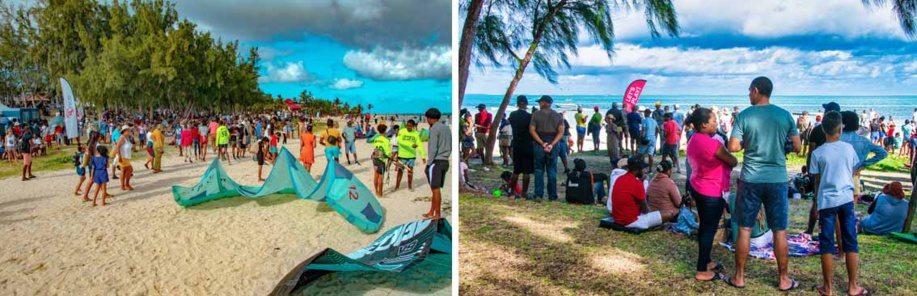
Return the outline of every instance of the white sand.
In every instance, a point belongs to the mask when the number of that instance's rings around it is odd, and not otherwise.
[[[94,208],[72,194],[77,178],[72,169],[35,173],[39,178],[24,182],[16,178],[7,178],[0,181],[0,295],[265,295],[297,264],[328,246],[345,254],[360,249],[394,226],[419,219],[429,208],[430,188],[421,172],[423,163],[418,159],[413,192],[408,191],[404,183],[399,191],[391,193],[395,180],[394,175],[385,190],[386,197],[379,199],[386,212],[386,223],[377,234],[364,234],[323,203],[301,200],[292,195],[274,195],[258,199],[230,198],[207,203],[186,209],[175,204],[171,192],[171,185],[193,186],[202,175],[213,156],[211,151],[206,163],[183,163],[176,148],[168,147],[163,162],[164,173],[154,174],[143,168],[146,153],[134,158],[135,176],[132,181],[135,191],[122,193],[117,179],[109,183],[109,191],[116,196],[109,206]],[[451,281],[447,279],[423,283],[432,272],[419,271],[412,272],[409,283],[399,282],[397,277],[385,275],[336,286],[323,285],[321,291],[343,293],[356,290],[368,295],[451,294]],[[257,185],[257,165],[249,158],[225,167],[233,179],[244,185]],[[363,140],[358,140],[357,149],[363,166],[348,166],[368,187],[372,185],[371,147]],[[322,147],[318,147],[312,172],[316,180],[327,164]],[[444,217],[449,217],[451,180],[444,187]],[[298,152],[299,139],[293,139],[285,147]],[[265,178],[272,167],[266,165],[264,171]]]

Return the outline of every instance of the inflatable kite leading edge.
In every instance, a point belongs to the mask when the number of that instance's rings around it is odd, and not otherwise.
[[[348,221],[362,231],[369,233],[377,233],[384,221],[383,209],[371,191],[348,170],[336,162],[331,162],[326,168],[320,182],[316,182],[286,148],[282,148],[272,169],[262,186],[242,186],[230,178],[222,166],[218,157],[213,160],[199,182],[194,187],[172,186],[173,199],[181,206],[186,207],[218,199],[240,195],[249,198],[257,198],[276,193],[295,194],[302,199],[325,202]]]

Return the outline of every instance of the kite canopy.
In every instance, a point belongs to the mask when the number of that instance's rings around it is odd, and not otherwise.
[[[173,186],[172,191],[175,202],[184,207],[191,206],[218,199],[240,195],[249,198],[257,198],[273,194],[294,194],[303,199],[325,202],[348,221],[362,231],[369,233],[376,233],[384,222],[384,213],[382,207],[369,189],[344,167],[333,161],[327,166],[320,182],[316,182],[286,148],[282,148],[278,158],[265,182],[262,186],[241,186],[229,177],[218,158],[214,159],[198,183],[194,187]]]
[[[405,223],[387,231],[367,247],[352,253],[344,255],[328,247],[298,265],[282,279],[270,294],[271,296],[288,295],[297,292],[326,274],[334,272],[363,271],[388,272],[401,272],[427,259],[433,259],[449,265],[451,270],[451,227],[446,219],[432,219]]]

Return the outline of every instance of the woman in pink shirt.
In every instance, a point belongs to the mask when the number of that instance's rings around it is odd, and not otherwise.
[[[687,146],[687,159],[693,170],[689,180],[689,191],[696,203],[700,222],[698,232],[698,244],[699,252],[695,279],[699,281],[710,281],[723,276],[712,271],[723,267],[711,260],[710,256],[713,240],[719,221],[722,216],[726,203],[721,194],[729,189],[728,179],[724,179],[725,174],[737,165],[737,159],[727,151],[723,143],[713,138],[717,130],[717,121],[716,114],[709,109],[700,108],[695,111],[689,119],[696,132],[691,138]]]

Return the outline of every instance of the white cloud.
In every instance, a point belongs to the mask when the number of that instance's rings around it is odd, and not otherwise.
[[[340,78],[342,79],[335,79],[335,81],[329,88],[341,90],[343,90],[362,87],[363,86],[363,82],[358,80],[353,80],[345,78]]]
[[[348,52],[344,57],[343,61],[346,67],[357,72],[361,76],[377,80],[404,80],[427,79],[446,80],[451,79],[452,51],[450,46],[432,46],[424,48],[403,48],[399,50],[392,50],[377,48],[371,51],[356,50]]]
[[[259,78],[259,82],[264,83],[268,83],[272,82],[279,83],[302,82],[313,79],[307,71],[302,60],[296,62],[285,62],[282,66],[278,67],[271,63],[266,63],[267,72],[267,76],[262,76]]]

